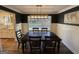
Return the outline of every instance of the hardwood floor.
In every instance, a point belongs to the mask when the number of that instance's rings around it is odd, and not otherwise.
[[[20,53],[20,51],[21,49],[18,50],[17,46],[17,42],[13,39],[0,39],[2,47],[2,49],[1,53],[10,54],[15,54]]]
[[[22,54],[21,47],[18,49],[18,47],[17,42],[13,39],[0,39],[0,54]],[[70,50],[61,43],[60,52],[59,54],[73,54]],[[28,50],[26,50],[26,54],[28,54]]]

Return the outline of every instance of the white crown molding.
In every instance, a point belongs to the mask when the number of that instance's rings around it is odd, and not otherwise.
[[[22,12],[18,10],[7,5],[1,5],[3,6],[10,9],[15,11],[19,13],[23,13]]]
[[[74,6],[70,6],[59,11],[58,13],[61,13],[68,10],[78,6],[79,5],[72,5]]]

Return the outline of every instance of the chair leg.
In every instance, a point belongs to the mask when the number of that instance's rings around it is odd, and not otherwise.
[[[58,42],[58,54],[60,51],[59,52],[60,49],[60,42]]]
[[[18,43],[18,50],[20,46],[20,43]]]
[[[27,43],[26,42],[24,46],[25,46],[26,49],[27,47]]]

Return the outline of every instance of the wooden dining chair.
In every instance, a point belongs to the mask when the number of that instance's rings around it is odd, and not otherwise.
[[[19,31],[16,31],[16,36],[18,44],[18,48],[19,48],[21,44],[21,40],[23,36],[21,32],[21,30],[17,30]]]
[[[29,36],[29,40],[30,48],[30,53],[39,53],[37,52],[41,53],[41,36]]]
[[[56,47],[57,43],[56,42],[52,36],[45,36],[45,43],[44,41],[45,45],[45,48],[44,49],[45,53],[55,53],[56,51]]]
[[[48,32],[48,28],[41,28],[41,32]]]
[[[38,32],[39,30],[39,28],[36,28],[36,27],[32,29],[34,33],[35,32]]]

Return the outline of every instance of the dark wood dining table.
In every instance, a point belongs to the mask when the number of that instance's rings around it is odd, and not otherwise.
[[[28,36],[41,36],[42,37],[41,41],[44,42],[45,40],[45,36],[52,36],[54,40],[58,42],[57,49],[59,53],[60,48],[60,44],[61,40],[55,33],[51,32],[36,32],[31,31],[27,32],[24,36],[21,41],[22,41],[22,53],[26,52],[24,51],[24,47],[27,41],[28,42],[29,41]]]

